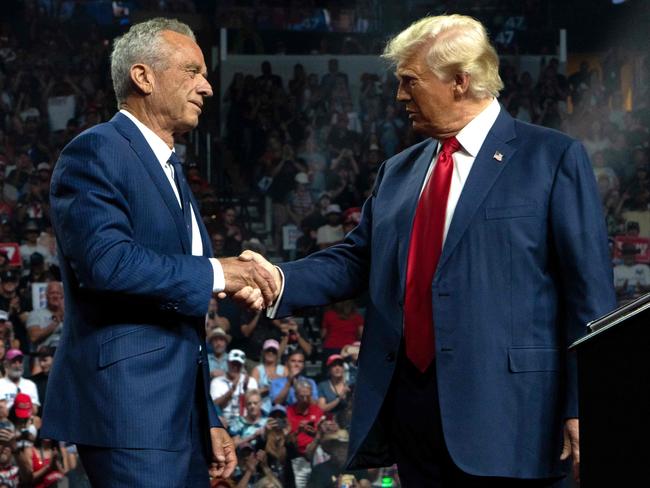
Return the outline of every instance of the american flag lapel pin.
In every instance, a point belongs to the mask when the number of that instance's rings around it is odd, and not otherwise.
[[[503,156],[502,152],[496,151],[493,156],[494,159],[498,162],[502,162]]]

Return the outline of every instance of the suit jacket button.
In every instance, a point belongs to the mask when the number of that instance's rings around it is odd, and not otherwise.
[[[386,354],[386,359],[388,362],[392,362],[395,361],[395,354],[392,352],[390,352]]]

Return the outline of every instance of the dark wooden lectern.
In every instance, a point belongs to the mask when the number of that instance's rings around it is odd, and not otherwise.
[[[581,488],[650,486],[650,344],[650,293],[589,324],[592,332],[571,346],[578,354],[581,473]]]

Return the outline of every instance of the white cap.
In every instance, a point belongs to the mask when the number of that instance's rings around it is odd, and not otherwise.
[[[300,172],[296,174],[294,178],[295,182],[299,183],[300,184],[308,184],[309,182],[309,178],[307,174],[303,172]]]
[[[341,214],[341,209],[339,205],[337,204],[331,204],[327,207],[326,214],[336,213]]]
[[[243,365],[244,364],[245,364],[246,357],[245,353],[241,350],[237,349],[234,349],[229,352],[228,357],[228,361],[231,362],[238,362]]]

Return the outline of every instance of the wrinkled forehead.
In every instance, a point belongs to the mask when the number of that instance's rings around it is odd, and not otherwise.
[[[207,69],[202,51],[196,42],[188,36],[174,31],[165,30],[160,34],[164,40],[171,49],[170,56],[174,61],[184,67],[193,67],[198,68],[201,72]]]
[[[403,58],[395,65],[395,73],[398,77],[403,74],[422,74],[422,72],[428,69],[426,61],[426,56],[431,46],[433,41],[419,43],[406,52]]]

